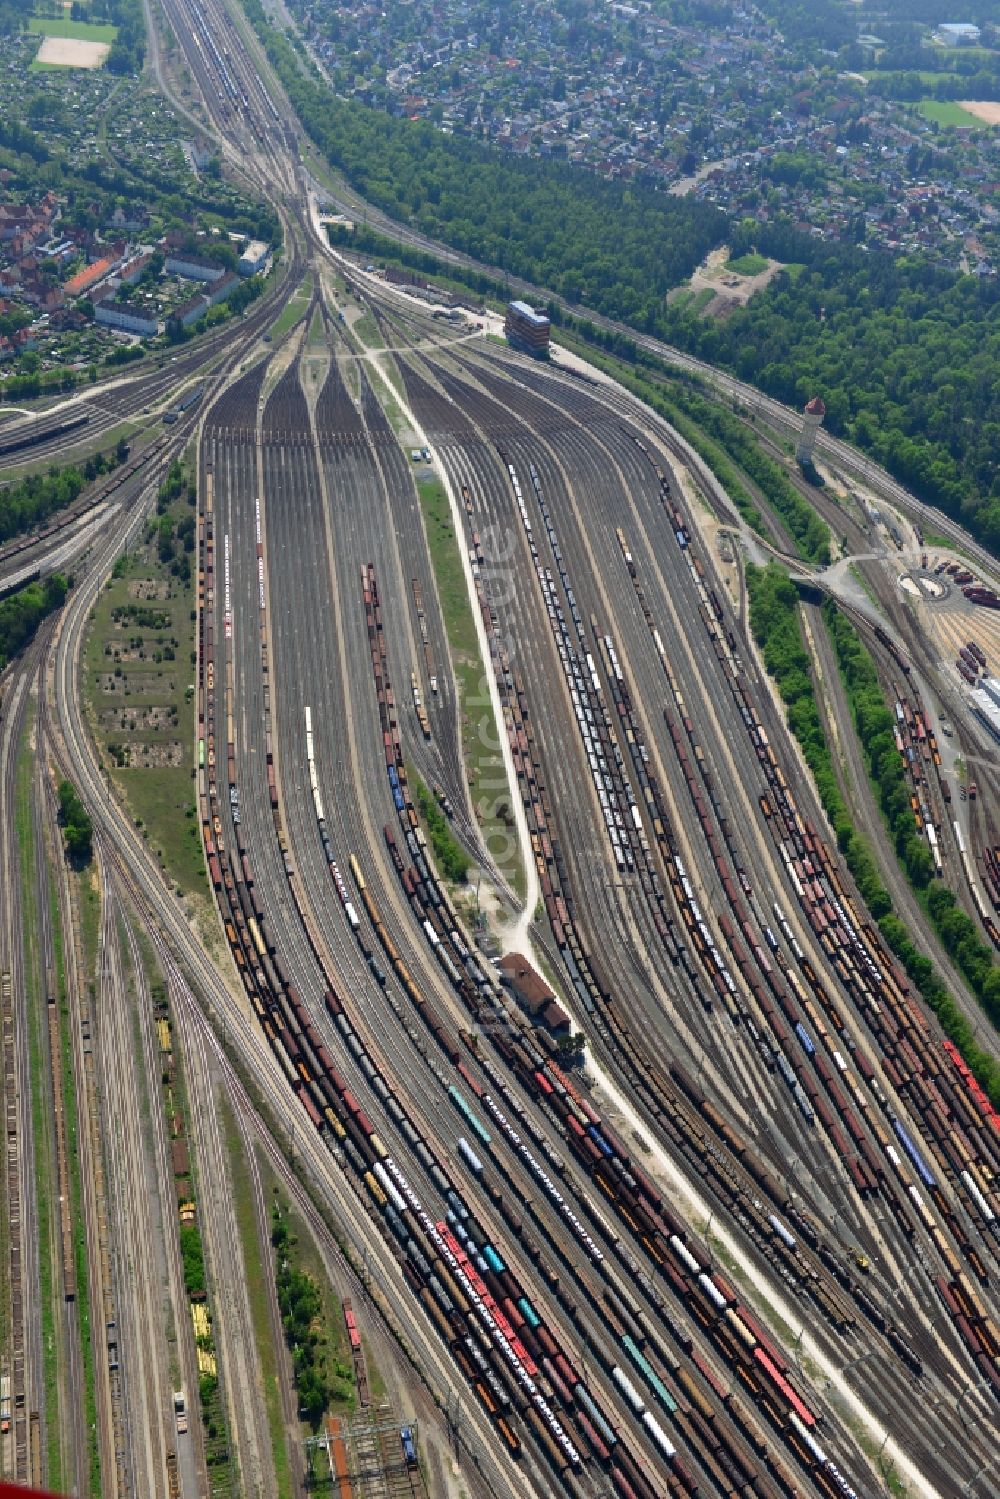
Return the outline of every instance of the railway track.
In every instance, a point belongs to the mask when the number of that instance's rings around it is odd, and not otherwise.
[[[850,1494],[866,1463],[833,1400],[774,1338],[599,1099],[563,1071],[552,1045],[522,1019],[469,944],[419,835],[408,766],[450,785],[470,847],[478,842],[462,778],[457,702],[443,694],[428,741],[401,688],[419,667],[428,615],[435,662],[447,658],[412,478],[365,371],[306,406],[294,361],[272,390],[264,362],[225,389],[204,427],[199,599],[199,791],[205,849],[240,987],[227,993],[172,909],[155,910],[158,883],[133,832],[102,796],[73,691],[81,620],[101,580],[88,577],[67,610],[55,662],[62,746],[95,809],[108,864],[154,930],[161,927],[266,1091],[311,1182],[370,1252],[379,1289],[407,1307],[407,1335],[440,1395],[461,1370],[471,1449],[494,1489],[655,1495],[666,1491]],[[727,501],[671,434],[628,403],[495,353],[429,350],[418,331],[397,361],[405,392],[464,511],[465,532],[549,934],[592,1052],[628,1092],[648,1138],[735,1223],[742,1251],[817,1321],[808,1343],[887,1424],[913,1427],[915,1461],[939,1493],[974,1487],[987,1452],[984,1393],[971,1391],[972,1433],[958,1440],[969,1372],[995,1381],[996,1327],[980,1286],[996,1269],[988,1221],[997,1161],[988,1118],[891,962],[841,869],[743,634],[742,592],[734,610],[698,538],[689,484]],[[208,1256],[224,1292],[223,1369],[245,1487],[272,1492],[267,1436],[251,1406],[255,1363],[214,1115],[214,1070],[227,1071],[184,976],[156,933],[193,1073],[207,1171],[222,1208]],[[237,141],[268,106],[240,47],[219,57],[220,6],[197,14],[176,0],[170,10],[217,126]],[[276,132],[255,171],[268,190],[294,179],[294,140]],[[120,1025],[124,976],[110,927],[108,997]],[[913,1277],[899,1313],[885,1299],[892,1274]],[[115,554],[110,539],[94,548],[98,572]],[[791,1188],[788,1161],[808,1183]]]

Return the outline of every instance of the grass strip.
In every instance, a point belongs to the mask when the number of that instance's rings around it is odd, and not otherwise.
[[[251,1316],[260,1365],[279,1499],[292,1499],[294,1490],[279,1390],[279,1374],[266,1299],[261,1293],[250,1296]],[[271,1267],[265,1263],[255,1210],[252,1179],[242,1141],[228,1098],[219,1107],[229,1156],[236,1214],[248,1283],[252,1287],[261,1287]]]
[[[312,273],[306,272],[300,286],[292,293],[281,312],[269,330],[270,338],[278,338],[291,329],[306,313],[312,293]]]
[[[463,757],[476,816],[487,851],[517,894],[523,899],[526,883],[510,806],[510,794],[487,677],[483,664],[460,552],[461,542],[454,529],[449,499],[440,480],[436,478],[417,481],[418,490],[459,699]]]
[[[378,350],[384,349],[385,345],[374,316],[370,312],[366,312],[351,324],[351,331],[367,348]]]
[[[419,811],[428,831],[436,863],[444,876],[451,881],[458,884],[465,882],[471,861],[452,833],[447,820],[427,786],[416,770],[408,765],[407,776],[411,784]]]
[[[74,39],[91,41],[110,45],[117,39],[118,29],[114,24],[77,21],[63,18],[58,19],[34,16],[28,22],[28,31],[34,34],[62,39]]]
[[[767,270],[769,262],[766,257],[754,252],[748,252],[735,259],[730,259],[725,266],[725,270],[743,276],[752,277],[760,274]]]
[[[333,1294],[318,1255],[311,1249],[304,1227],[275,1191],[272,1202],[272,1240],[278,1301],[292,1359],[300,1416],[316,1431],[328,1410],[346,1414],[354,1411],[356,1400],[353,1365],[344,1322],[342,1302]]]
[[[117,562],[90,615],[84,653],[83,688],[85,702],[105,768],[128,807],[133,820],[174,885],[177,894],[190,899],[201,913],[211,905],[194,795],[194,718],[191,679],[194,663],[195,602],[192,569],[196,535],[195,486],[189,463],[175,461],[159,489],[155,518],[151,518],[141,541]]]

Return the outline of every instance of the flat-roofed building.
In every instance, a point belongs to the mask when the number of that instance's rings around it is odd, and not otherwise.
[[[213,261],[182,253],[168,255],[164,266],[168,273],[185,278],[213,284],[226,274],[227,268],[223,265]]]
[[[981,32],[979,25],[966,22],[957,23],[939,23],[934,37],[939,43],[951,46],[976,45],[980,42]]]
[[[264,269],[269,252],[269,248],[266,242],[254,240],[248,243],[243,250],[238,265],[238,269],[241,276],[250,276],[258,273]]]
[[[511,346],[538,357],[548,357],[551,329],[550,319],[546,314],[538,312],[525,302],[515,299],[508,304],[505,321],[505,334]]]
[[[100,301],[95,304],[94,311],[95,321],[100,324],[144,337],[155,336],[158,331],[158,322],[144,307],[126,302],[110,301]]]

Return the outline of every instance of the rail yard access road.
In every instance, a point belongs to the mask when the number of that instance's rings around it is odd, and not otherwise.
[[[48,529],[0,551],[3,591],[62,566],[76,573],[67,604],[5,675],[0,713],[0,873],[15,896],[0,922],[7,1157],[1,1254],[0,1374],[7,1384],[1,1474],[123,1496],[304,1493],[306,1436],[281,1327],[262,1169],[290,1200],[385,1373],[381,1442],[324,1445],[339,1494],[754,1495],[993,1494],[1000,1371],[1000,1119],[898,964],[857,893],[749,633],[742,569],[750,542],[718,485],[671,427],[613,383],[564,358],[544,366],[457,328],[330,250],[313,219],[293,115],[258,50],[221,0],[166,0],[164,10],[227,166],[277,207],[285,241],[270,299],[176,360],[2,431],[7,458],[61,455],[198,383],[200,399]],[[89,616],[116,558],[142,536],[162,473],[185,451],[197,479],[193,787],[219,941],[207,945],[105,777],[82,698],[80,657]],[[935,728],[950,702],[927,644],[910,640],[884,550],[859,511],[846,527],[878,605],[850,606],[894,706],[921,835],[987,935],[994,915],[973,893],[996,837],[995,807],[954,818]],[[500,945],[524,953],[558,995],[577,1046],[527,1014],[475,938],[479,906],[490,909]],[[518,910],[518,862],[483,842],[467,760],[470,723],[508,773],[493,791],[527,873],[528,906]],[[419,806],[418,777],[481,874],[475,904],[443,879]],[[68,774],[94,821],[94,863],[81,875],[59,858],[54,785]],[[47,1205],[35,1155],[65,1175],[81,1224],[63,1216],[59,1264],[33,1231]],[[53,1011],[45,1074],[54,1123],[40,1132],[32,1056],[42,978]],[[837,447],[836,463],[876,485],[901,525],[921,520],[906,494]],[[235,1190],[222,1099],[257,1186],[249,1208]],[[476,696],[452,667],[458,631],[483,655]],[[16,855],[24,795],[33,811],[33,886]],[[998,785],[987,746],[964,728],[984,786]],[[853,733],[833,686],[824,703],[834,730]],[[44,1333],[60,1302],[58,1380]],[[304,317],[265,339],[297,291]],[[834,582],[787,561],[807,586],[835,592]],[[18,782],[29,724],[38,763]],[[155,76],[172,90],[166,55],[153,46]]]

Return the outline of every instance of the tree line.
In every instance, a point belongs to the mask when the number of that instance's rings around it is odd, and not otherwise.
[[[277,1202],[272,1207],[272,1243],[275,1253],[278,1303],[285,1335],[291,1354],[300,1415],[316,1429],[329,1406],[335,1401],[347,1403],[353,1398],[351,1365],[335,1357],[329,1345],[329,1336],[320,1289],[314,1277],[294,1265],[290,1258],[297,1242],[290,1229],[287,1216]]]
[[[42,621],[63,603],[69,586],[68,580],[63,574],[52,574],[43,581],[37,581],[15,591],[0,601],[0,671],[31,640]]]
[[[72,504],[88,483],[113,470],[128,456],[128,445],[122,439],[114,450],[88,458],[82,469],[74,465],[59,468],[54,466],[46,473],[33,473],[0,489],[0,543],[39,528],[54,514]]]
[[[973,1031],[931,961],[917,946],[904,922],[893,911],[891,898],[880,877],[876,860],[867,841],[857,832],[839,783],[820,715],[811,674],[811,661],[800,630],[797,590],[779,565],[771,564],[766,568],[746,567],[751,628],[786,708],[787,724],[798,739],[841,853],[864,901],[878,925],[881,934],[927,1002],[934,1009],[946,1034],[952,1039],[994,1104],[1000,1107],[1000,1064],[976,1044]],[[973,952],[971,939],[979,939],[962,924],[970,919],[956,907],[954,894],[941,884],[928,891],[928,909],[946,948],[962,963],[963,954],[973,963],[983,964],[981,954]],[[841,631],[839,638],[846,665],[855,664],[851,672],[870,713],[876,705],[869,699],[870,681],[860,657],[865,648]],[[978,997],[996,1022],[1000,1001],[984,972],[984,988]]]
[[[446,818],[425,783],[413,772],[416,802],[427,827],[435,859],[443,875],[453,883],[460,884],[466,880],[471,860],[453,834]]]
[[[933,859],[926,841],[916,835],[903,763],[893,736],[894,719],[885,700],[875,664],[857,632],[831,601],[823,607],[871,779],[901,862],[911,883],[918,890],[927,890],[927,910],[940,939],[992,1023],[1000,1028],[1000,970],[994,962],[992,950],[983,939],[976,921],[960,907],[952,890],[935,880]],[[950,1035],[958,1022],[969,1028],[942,985],[935,1006]]]
[[[800,554],[813,562],[825,567],[831,561],[829,528],[794,485],[781,465],[763,451],[756,437],[739,418],[707,394],[700,393],[693,382],[682,378],[668,382],[669,398],[703,430],[716,439],[744,473],[756,484],[763,498],[779,518]]]

